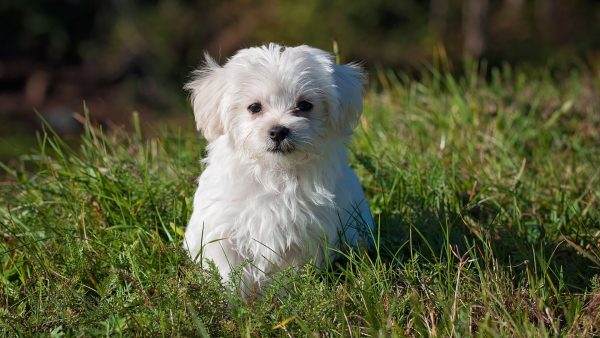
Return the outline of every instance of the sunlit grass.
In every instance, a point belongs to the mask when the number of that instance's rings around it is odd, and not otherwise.
[[[72,148],[50,132],[39,135],[39,152],[22,158],[23,166],[4,167],[10,181],[1,186],[0,232],[0,334],[143,335],[288,336],[321,335],[340,336],[469,335],[500,336],[599,335],[600,278],[600,100],[600,75],[577,69],[564,73],[522,72],[507,68],[491,71],[487,80],[479,76],[479,69],[470,68],[462,78],[435,69],[423,70],[418,79],[389,72],[377,73],[366,99],[366,110],[351,147],[351,164],[361,178],[378,226],[377,245],[368,253],[350,252],[331,267],[284,271],[275,277],[263,295],[246,302],[220,284],[216,270],[204,271],[192,263],[181,248],[182,235],[191,211],[191,202],[204,145],[196,133],[165,131],[150,139],[143,139],[135,117],[133,136],[116,131],[104,133],[87,123],[79,148]]]

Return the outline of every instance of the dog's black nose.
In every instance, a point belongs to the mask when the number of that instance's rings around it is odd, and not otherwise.
[[[289,129],[283,126],[279,125],[270,128],[269,133],[270,138],[274,141],[278,143],[282,141],[287,137],[289,133]]]

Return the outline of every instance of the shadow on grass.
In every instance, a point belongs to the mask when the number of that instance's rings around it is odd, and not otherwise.
[[[384,213],[378,215],[380,225],[379,256],[384,262],[393,265],[405,262],[416,255],[428,262],[437,263],[453,260],[453,252],[463,254],[468,252],[472,259],[486,259],[486,250],[491,251],[491,258],[514,273],[516,278],[529,272],[541,274],[545,271],[555,284],[562,283],[570,292],[580,292],[590,288],[593,276],[600,272],[600,267],[591,257],[587,257],[571,243],[567,239],[555,242],[542,239],[533,244],[509,227],[496,224],[497,214],[479,210],[469,216],[479,216],[482,221],[488,222],[486,227],[469,226],[462,215],[444,208],[437,210],[423,208],[417,203],[402,214]],[[377,251],[373,248],[369,253],[371,259],[376,259]],[[344,265],[344,258],[336,263]],[[545,278],[540,275],[536,277]]]

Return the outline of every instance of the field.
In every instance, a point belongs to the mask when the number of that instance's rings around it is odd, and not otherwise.
[[[282,271],[262,296],[245,301],[221,285],[215,269],[204,271],[190,261],[181,247],[183,231],[191,212],[191,201],[205,143],[190,129],[165,128],[147,138],[137,115],[132,115],[132,133],[116,130],[105,133],[81,115],[86,131],[75,147],[48,131],[38,136],[39,147],[14,165],[5,165],[0,194],[0,335],[102,336],[106,335],[183,336],[498,336],[600,336],[600,71],[581,66],[526,70],[506,66],[490,70],[467,64],[461,76],[451,76],[446,66],[430,67],[410,75],[381,71],[372,74],[363,117],[350,148],[351,164],[361,179],[378,225],[376,246],[368,252],[350,252],[329,267]]]

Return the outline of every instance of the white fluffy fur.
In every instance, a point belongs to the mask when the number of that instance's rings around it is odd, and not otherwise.
[[[362,110],[363,75],[356,65],[336,65],[331,55],[321,50],[307,46],[289,47],[270,44],[265,46],[240,50],[222,67],[208,56],[204,67],[195,72],[195,78],[185,86],[190,91],[197,126],[209,142],[205,169],[200,177],[194,198],[193,213],[186,231],[184,245],[192,257],[200,262],[213,260],[225,281],[229,281],[232,268],[241,266],[242,290],[259,288],[268,276],[279,269],[313,262],[318,265],[348,244],[354,246],[367,241],[374,224],[359,181],[347,164],[346,147]],[[267,151],[273,144],[267,132],[274,125],[283,125],[291,130],[287,141],[295,150],[284,154]],[[294,110],[301,99],[313,103],[313,109],[305,114]],[[252,115],[246,108],[255,102],[262,103],[263,111]]]

